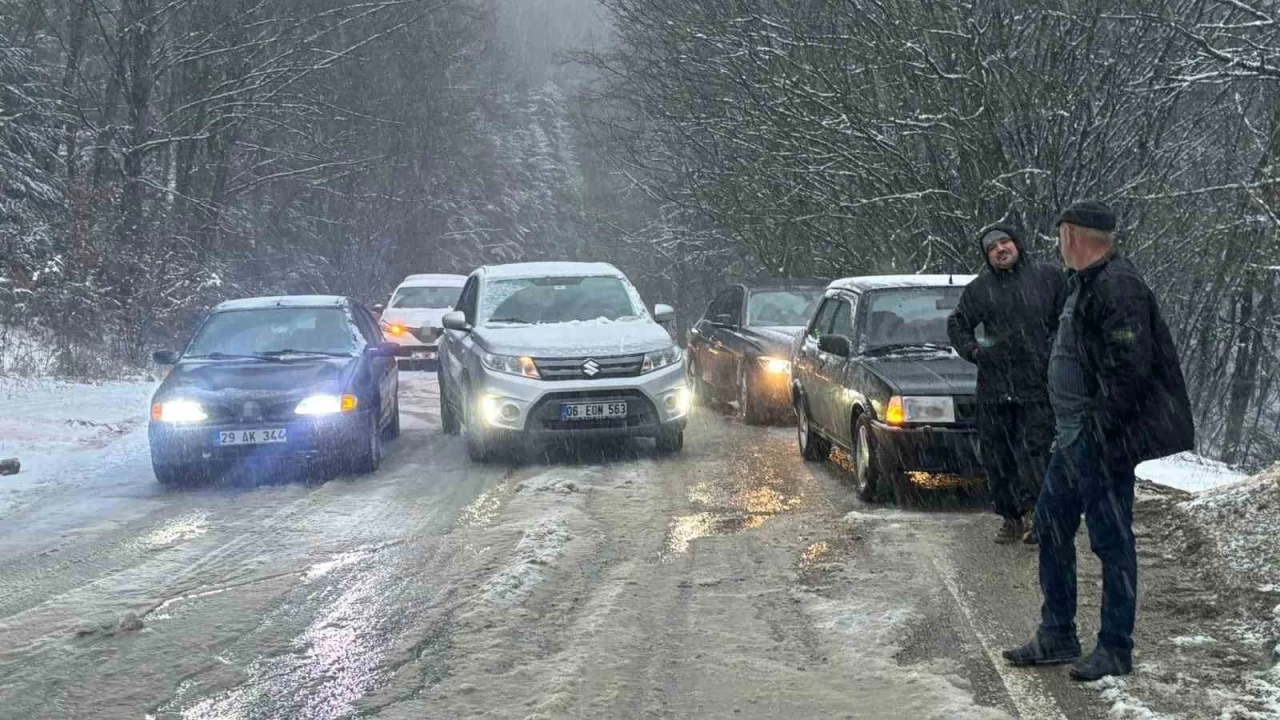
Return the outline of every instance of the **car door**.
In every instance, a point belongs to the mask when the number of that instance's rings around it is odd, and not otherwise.
[[[731,312],[731,303],[732,289],[728,289],[717,295],[710,305],[704,318],[699,324],[700,351],[697,357],[697,371],[702,382],[713,390],[720,390],[718,365],[724,341],[718,336],[718,318]]]
[[[737,386],[738,359],[734,353],[735,337],[741,325],[744,299],[744,290],[740,287],[734,287],[726,291],[718,313],[713,317],[714,329],[710,355],[712,359],[709,369],[713,377],[713,384],[721,392],[723,397],[733,397]]]
[[[711,321],[714,316],[714,311],[723,293],[712,300],[703,316],[690,330],[688,346],[691,371],[697,373],[697,380],[706,383],[709,379],[705,372],[709,359],[711,344],[714,340],[714,326]]]
[[[369,372],[369,379],[371,383],[370,394],[376,394],[379,399],[381,412],[380,425],[386,422],[394,411],[398,390],[398,372],[396,358],[378,354],[365,356]],[[376,348],[383,340],[380,330],[371,313],[362,306],[353,306],[353,319],[358,330],[369,347]]]
[[[798,347],[794,360],[793,371],[799,382],[801,390],[808,404],[810,422],[821,428],[820,413],[821,405],[827,392],[825,376],[821,372],[820,364],[821,354],[818,347],[820,337],[829,331],[831,321],[838,304],[838,297],[828,296],[822,300],[812,318]]]
[[[470,342],[469,332],[445,329],[441,337],[444,347],[440,350],[438,355],[443,383],[440,392],[446,394],[455,407],[461,407],[461,398],[455,395],[461,386],[467,349]],[[474,326],[477,318],[477,303],[479,291],[479,280],[477,276],[471,276],[465,284],[458,300],[457,310],[463,313],[469,326]]]
[[[824,353],[829,361],[825,367],[829,375],[828,385],[829,393],[825,405],[827,416],[824,420],[832,439],[847,446],[852,446],[852,410],[856,391],[853,385],[854,378],[851,369],[856,365],[856,355],[845,358]],[[855,294],[846,294],[841,296],[832,318],[830,334],[848,337],[855,352],[860,345],[856,330],[858,313],[859,296]]]

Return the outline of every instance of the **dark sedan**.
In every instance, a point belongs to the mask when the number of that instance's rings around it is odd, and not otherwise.
[[[688,354],[690,382],[696,397],[704,401],[735,402],[740,415],[750,424],[790,413],[791,354],[795,340],[806,324],[823,292],[823,285],[815,283],[794,282],[752,286],[737,285],[724,290],[713,300],[703,318],[689,333]]]
[[[825,460],[833,445],[845,449],[852,456],[859,495],[865,500],[883,499],[892,494],[914,494],[916,473],[981,474],[976,445],[975,407],[976,367],[957,356],[949,344],[945,322],[972,276],[920,275],[848,278],[830,284],[793,357],[792,395],[797,414],[801,454],[808,460]]]
[[[295,467],[325,475],[341,468],[370,473],[378,468],[383,454],[382,441],[399,435],[398,378],[393,345],[383,342],[377,322],[369,311],[349,298],[330,296],[296,296],[233,300],[217,306],[205,319],[181,356],[167,350],[155,353],[156,362],[174,366],[153,397],[149,433],[153,469],[159,482],[172,485],[188,478],[206,477],[236,467],[284,469]]]

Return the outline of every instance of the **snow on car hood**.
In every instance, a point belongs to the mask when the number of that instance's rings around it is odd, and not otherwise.
[[[386,308],[382,314],[382,319],[388,323],[397,323],[407,327],[415,328],[428,327],[437,329],[442,327],[442,317],[452,310],[448,308]]]
[[[498,325],[483,326],[475,331],[476,340],[489,352],[507,355],[526,355],[536,357],[576,357],[626,355],[664,349],[674,344],[668,332],[654,322],[646,320],[619,321],[596,320],[592,321],[547,324],[502,326]]]

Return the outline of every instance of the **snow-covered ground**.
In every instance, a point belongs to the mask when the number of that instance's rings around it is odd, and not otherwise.
[[[40,380],[0,381],[0,458],[16,457],[21,463],[21,472],[15,476],[0,477],[0,513],[7,511],[27,492],[36,486],[72,479],[85,464],[106,465],[123,448],[133,451],[145,446],[145,437],[139,442],[117,443],[137,433],[144,434],[150,399],[156,382],[111,382],[93,385]]]
[[[1135,469],[1138,478],[1191,493],[1198,493],[1245,480],[1246,476],[1221,463],[1190,453],[1181,454],[1142,463]]]

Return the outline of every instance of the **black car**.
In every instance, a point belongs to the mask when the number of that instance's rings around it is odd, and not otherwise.
[[[159,482],[170,485],[188,478],[205,477],[239,466],[280,468],[301,467],[325,475],[341,468],[370,473],[379,467],[383,452],[382,441],[399,435],[398,377],[393,344],[383,343],[378,324],[370,312],[350,298],[331,296],[284,296],[227,301],[210,311],[181,355],[168,351],[155,352],[155,362],[174,366],[153,397],[149,433],[153,469]]]
[[[796,407],[800,450],[806,460],[825,460],[834,444],[852,455],[859,496],[869,501],[916,491],[912,476],[916,472],[980,475],[975,416],[976,367],[958,356],[949,345],[946,322],[972,276],[919,275],[847,278],[830,284],[793,355],[792,397]]]
[[[696,397],[704,401],[735,402],[742,417],[752,423],[790,412],[791,353],[793,345],[823,294],[824,285],[817,282],[792,281],[757,285],[735,285],[717,295],[702,318],[690,332],[687,346],[690,383]]]

